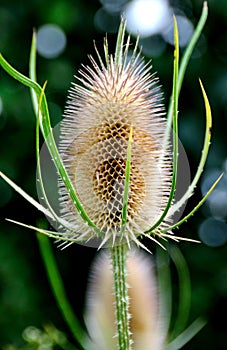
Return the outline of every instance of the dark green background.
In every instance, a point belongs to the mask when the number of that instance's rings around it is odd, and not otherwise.
[[[93,38],[100,48],[102,44],[103,33],[94,26],[94,18],[96,11],[102,6],[98,0],[90,1],[74,0],[32,1],[0,0],[0,50],[13,66],[28,75],[28,63],[31,38],[33,29],[45,23],[55,23],[63,29],[67,37],[67,47],[59,57],[49,60],[41,57],[37,58],[38,76],[41,84],[48,80],[46,92],[53,124],[59,122],[66,101],[68,88],[82,62],[88,62],[87,53],[94,53]],[[33,325],[40,327],[50,321],[62,330],[67,331],[50,290],[39,252],[35,234],[31,231],[20,228],[4,221],[5,217],[35,225],[38,218],[43,217],[17,194],[1,181],[0,186],[0,328],[0,346],[8,343],[21,344],[21,333],[26,326]],[[203,103],[197,77],[201,77],[207,91],[213,111],[213,135],[211,149],[206,169],[221,168],[226,157],[227,141],[226,133],[227,125],[227,2],[213,0],[209,2],[209,16],[204,33],[207,43],[202,56],[192,59],[186,75],[179,106],[181,140],[188,154],[192,175],[194,172],[200,155],[204,126],[204,116]],[[191,320],[202,314],[208,318],[208,325],[183,349],[227,349],[227,245],[211,248],[203,244],[179,243],[191,271],[193,297]],[[17,83],[0,70],[0,93],[3,103],[3,111],[0,117],[0,169],[4,172],[29,193],[36,197],[35,170],[35,122],[28,89]],[[61,252],[55,247],[56,255],[69,297],[78,316],[82,320],[82,308],[89,266],[95,254],[95,249],[74,245]],[[168,46],[160,57],[152,59],[154,70],[158,72],[167,102],[171,90],[173,48]],[[205,211],[200,211],[176,233],[198,239],[198,227],[205,218]],[[200,15],[202,1],[186,1],[171,1],[196,23]],[[198,186],[195,197],[189,201],[187,211],[202,197]],[[110,41],[115,42],[116,34],[109,34]]]

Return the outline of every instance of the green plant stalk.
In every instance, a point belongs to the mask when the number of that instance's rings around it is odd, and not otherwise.
[[[119,241],[119,246],[118,243],[111,248],[111,253],[113,274],[114,286],[115,306],[115,310],[117,329],[118,346],[118,350],[130,350],[130,340],[129,317],[130,319],[129,310],[129,302],[127,280],[127,269],[126,265],[127,255],[127,251],[130,243],[124,244],[125,242]],[[127,228],[126,229],[127,215],[127,209],[129,194],[130,178],[131,158],[131,154],[133,139],[132,135],[133,129],[131,125],[128,142],[126,160],[125,181],[122,210],[121,233],[120,241],[124,235],[123,234]]]
[[[126,266],[127,250],[127,246],[122,244],[114,246],[111,250],[112,263],[114,283],[115,305],[115,309],[117,329],[118,346],[118,350],[130,350],[130,341],[129,318],[129,300],[127,290],[127,284],[126,280],[127,274]]]

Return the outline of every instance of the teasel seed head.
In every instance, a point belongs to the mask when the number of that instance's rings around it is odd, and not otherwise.
[[[139,53],[136,53],[137,45],[131,55],[129,51],[129,37],[124,45],[124,28],[119,46],[114,55],[109,55],[107,39],[104,44],[105,64],[97,50],[98,63],[90,56],[91,66],[83,66],[78,79],[82,86],[78,84],[73,84],[61,126],[61,135],[59,148],[64,164],[77,195],[86,213],[101,233],[102,245],[108,242],[127,241],[129,246],[131,240],[139,244],[137,237],[154,225],[162,213],[167,203],[171,184],[171,154],[169,146],[163,146],[166,123],[165,114],[157,77],[150,73],[151,67],[150,63],[146,64]],[[60,178],[60,204],[62,217],[71,223],[81,240],[88,240],[97,236],[95,232],[81,217]],[[128,190],[126,222],[122,228],[122,211],[124,204],[126,177],[126,167],[130,136],[130,130],[131,134],[130,176]],[[164,221],[157,230],[166,226]]]

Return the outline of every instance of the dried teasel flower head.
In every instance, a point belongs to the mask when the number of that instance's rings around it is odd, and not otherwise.
[[[145,64],[140,53],[136,53],[137,43],[133,53],[129,51],[129,37],[124,45],[124,33],[125,29],[123,23],[118,39],[115,55],[109,55],[107,39],[104,44],[105,64],[97,50],[99,64],[90,56],[91,66],[83,66],[78,79],[83,85],[74,84],[70,91],[69,99],[61,126],[61,136],[59,148],[65,166],[77,195],[86,213],[103,235],[102,244],[111,240],[111,244],[119,240],[125,239],[130,246],[130,240],[134,240],[139,244],[137,237],[154,225],[162,213],[167,203],[171,184],[171,155],[169,145],[163,146],[166,125],[163,106],[157,78],[150,72],[151,68],[150,63]],[[76,232],[80,232],[80,238],[85,240],[96,236],[94,230],[86,224],[77,210],[61,179],[60,180],[60,204],[62,217],[72,224]],[[130,165],[130,172],[126,167]]]
[[[83,67],[78,78],[80,85],[75,83],[71,90],[68,103],[61,126],[61,136],[58,150],[51,125],[47,102],[44,90],[35,80],[35,33],[33,37],[30,59],[32,80],[18,72],[0,55],[0,64],[10,75],[32,89],[32,99],[37,121],[36,135],[37,167],[37,187],[40,203],[36,201],[4,174],[0,171],[0,177],[39,210],[43,212],[57,231],[52,231],[24,224],[14,220],[10,221],[37,231],[60,240],[64,246],[76,242],[98,247],[126,241],[129,247],[132,240],[146,249],[137,237],[146,236],[157,242],[156,237],[177,239],[192,240],[173,235],[172,230],[181,225],[199,209],[221,179],[221,174],[197,205],[186,215],[179,220],[182,210],[188,200],[193,194],[205,166],[211,139],[212,118],[209,102],[201,80],[200,83],[206,114],[206,126],[202,151],[197,170],[191,183],[184,187],[184,192],[176,195],[177,182],[180,177],[185,184],[185,173],[178,177],[179,159],[178,120],[178,100],[184,76],[192,51],[205,24],[208,12],[207,2],[205,1],[200,20],[179,65],[179,48],[177,24],[174,18],[174,38],[175,46],[173,68],[173,83],[172,94],[166,120],[156,77],[150,73],[151,67],[149,63],[145,64],[141,55],[137,51],[138,41],[131,52],[129,36],[125,41],[125,21],[121,22],[114,56],[109,54],[107,39],[104,44],[104,60],[96,49],[98,63],[90,56],[91,65]],[[60,214],[53,195],[52,176],[42,176],[42,162],[46,166],[46,155],[39,154],[39,128],[44,136],[46,149],[59,175]],[[168,140],[173,126],[173,148]],[[50,188],[49,197],[46,190]]]

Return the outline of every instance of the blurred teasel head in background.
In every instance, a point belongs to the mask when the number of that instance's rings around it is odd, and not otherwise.
[[[127,258],[127,283],[129,287],[128,292],[129,301],[130,327],[133,343],[133,349],[138,350],[140,349],[147,350],[153,349],[160,350],[164,348],[165,339],[164,324],[160,314],[159,299],[159,293],[154,268],[150,256],[146,256],[145,252],[137,249],[129,252]],[[86,297],[86,305],[84,317],[87,328],[91,337],[92,342],[88,348],[93,350],[97,349],[102,350],[106,349],[113,350],[117,348],[116,329],[114,313],[113,277],[111,269],[111,261],[109,255],[103,252],[96,257],[92,267]]]

